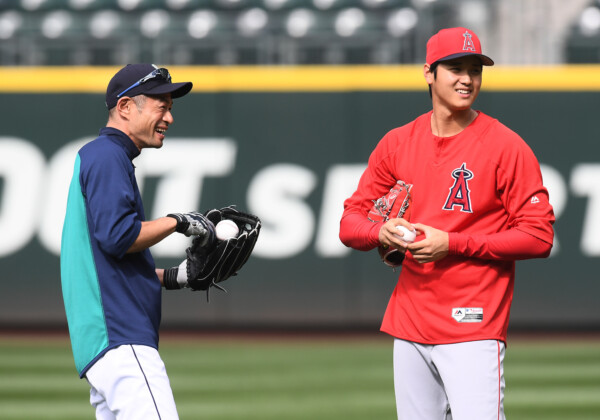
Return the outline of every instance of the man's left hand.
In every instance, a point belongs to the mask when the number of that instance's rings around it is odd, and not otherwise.
[[[433,262],[442,259],[448,255],[449,247],[449,236],[447,232],[439,230],[429,226],[418,223],[413,224],[418,234],[425,234],[425,239],[408,244],[406,248],[417,262],[422,263]]]

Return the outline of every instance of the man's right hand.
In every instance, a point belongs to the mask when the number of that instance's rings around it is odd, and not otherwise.
[[[215,227],[211,221],[206,218],[203,214],[196,212],[191,212],[187,213],[171,213],[166,216],[171,217],[177,221],[176,232],[182,233],[186,236],[196,236],[205,237],[204,245],[210,244],[214,242],[216,237],[215,232]]]

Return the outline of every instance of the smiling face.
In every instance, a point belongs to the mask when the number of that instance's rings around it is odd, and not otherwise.
[[[470,109],[480,91],[482,79],[482,65],[480,59],[476,56],[471,55],[450,60],[440,62],[437,68],[437,74],[431,71],[428,65],[425,66],[425,77],[427,82],[431,87],[434,109],[442,107],[451,113]]]
[[[169,126],[174,120],[171,111],[173,102],[170,94],[154,96],[143,96],[141,95],[131,98],[132,104],[127,126],[127,133],[134,143],[140,150],[144,148],[158,148],[162,147],[166,132]]]

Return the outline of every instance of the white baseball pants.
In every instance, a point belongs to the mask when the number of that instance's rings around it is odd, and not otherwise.
[[[426,345],[403,340],[394,339],[394,382],[398,420],[505,420],[503,401],[505,385],[503,366],[505,347],[504,342],[489,340],[440,345]]]
[[[90,394],[90,403],[96,409],[96,420],[179,420],[174,399],[164,364],[157,350],[149,346],[135,345],[123,345],[109,351],[87,371],[86,377],[91,387]]]

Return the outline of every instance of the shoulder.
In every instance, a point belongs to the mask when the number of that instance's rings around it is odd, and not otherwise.
[[[86,144],[79,151],[80,155],[90,157],[94,157],[101,158],[106,155],[113,156],[120,154],[122,154],[122,149],[116,144],[107,136],[100,135],[100,136]]]
[[[378,148],[385,149],[389,151],[397,150],[402,145],[419,138],[420,134],[424,132],[431,126],[429,124],[431,112],[428,112],[418,117],[414,120],[404,125],[395,128],[387,132],[378,144]]]
[[[130,160],[124,147],[109,136],[105,135],[100,135],[95,139],[86,144],[79,150],[79,154],[82,160],[82,161],[95,162],[101,162],[109,165],[114,162],[126,163]]]
[[[494,150],[493,158],[499,166],[504,167],[517,165],[524,160],[538,163],[537,159],[532,149],[522,137],[514,131],[499,121],[480,112],[479,118],[483,117],[482,122],[485,127],[480,138],[487,150]]]
[[[429,127],[429,123],[431,116],[431,111],[421,115],[412,121],[406,124],[391,130],[386,134],[386,137],[399,138],[405,138],[412,135],[415,131],[422,130]]]
[[[489,141],[496,141],[501,144],[525,143],[521,136],[501,122],[497,119],[487,115],[482,112],[479,112],[478,121],[479,131],[485,136],[481,136]]]
[[[82,172],[100,172],[105,173],[108,171],[122,171],[129,172],[129,168],[132,164],[123,148],[106,136],[101,135],[83,146],[79,151],[80,162]]]

